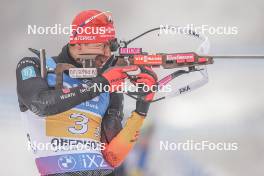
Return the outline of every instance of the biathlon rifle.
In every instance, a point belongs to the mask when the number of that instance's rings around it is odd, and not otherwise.
[[[116,42],[116,50],[113,54],[110,59],[108,59],[101,69],[101,73],[110,67],[115,66],[137,65],[141,68],[143,66],[148,66],[154,68],[173,69],[173,72],[159,80],[157,84],[160,89],[169,83],[176,78],[182,75],[187,74],[194,72],[199,72],[201,76],[201,79],[192,82],[180,87],[176,88],[176,90],[165,96],[159,98],[153,101],[156,101],[167,98],[171,98],[178,95],[189,92],[198,88],[208,83],[208,75],[206,66],[214,63],[214,59],[222,59],[229,58],[233,59],[252,58],[257,59],[264,58],[264,56],[257,56],[243,55],[239,56],[231,55],[229,56],[225,55],[221,55],[209,56],[210,43],[208,37],[191,30],[191,29],[186,33],[183,31],[181,31],[182,27],[176,26],[167,26],[170,28],[178,29],[178,33],[190,36],[198,40],[202,41],[196,52],[176,53],[162,53],[150,54],[142,50],[142,48],[130,48],[129,45],[136,40],[149,33],[162,29],[159,27],[151,29],[127,41],[122,41]],[[61,88],[63,79],[63,72],[70,69],[74,67],[73,65],[58,64],[56,69],[50,72],[55,72],[57,76],[56,83],[56,88]],[[39,51],[31,49],[30,50],[39,56],[41,65],[41,73],[43,78],[45,78],[48,72],[45,66],[46,58],[44,48]],[[135,94],[131,92],[127,92],[127,95],[135,99],[139,98]],[[129,75],[129,78],[134,78],[135,75]]]
[[[149,33],[156,31],[161,30],[161,27],[154,28],[147,31],[127,41],[119,41],[117,50],[108,62],[104,65],[105,69],[111,66],[117,65],[122,66],[129,65],[148,66],[153,68],[174,69],[174,71],[168,75],[164,77],[158,81],[158,85],[160,89],[169,83],[176,78],[182,75],[187,74],[194,72],[199,72],[201,76],[201,79],[192,82],[180,87],[176,88],[176,90],[165,96],[159,98],[153,101],[156,101],[167,98],[171,98],[178,95],[189,92],[198,88],[208,83],[208,75],[206,65],[213,64],[215,59],[223,59],[228,58],[232,59],[253,58],[255,59],[264,58],[264,56],[236,55],[221,55],[209,56],[210,44],[209,39],[205,35],[199,34],[194,31],[190,30],[187,32],[180,30],[184,28],[177,26],[168,26],[168,28],[172,28],[177,29],[178,33],[190,36],[201,41],[202,41],[196,52],[176,53],[162,53],[150,54],[142,50],[142,48],[132,48],[128,46],[136,40]],[[135,99],[139,98],[131,92],[127,92],[127,95]]]

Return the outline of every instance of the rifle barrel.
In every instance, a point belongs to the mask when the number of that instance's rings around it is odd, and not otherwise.
[[[215,59],[251,59],[249,58],[256,59],[264,59],[264,55],[212,55],[214,56],[210,56],[213,57]]]

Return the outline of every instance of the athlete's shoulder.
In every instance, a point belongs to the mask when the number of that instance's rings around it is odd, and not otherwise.
[[[30,78],[36,77],[40,75],[40,63],[38,59],[39,58],[33,57],[23,57],[18,63],[17,65],[16,72],[17,81],[19,82],[21,81],[28,80]]]
[[[24,58],[20,59],[17,65],[17,69],[16,67],[17,70],[23,68],[27,67],[28,66],[32,66],[36,68],[39,68],[40,66],[40,62],[38,58],[36,57],[22,57]]]

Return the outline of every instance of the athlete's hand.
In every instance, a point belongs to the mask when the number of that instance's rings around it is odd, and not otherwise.
[[[111,88],[110,89],[111,92],[117,91],[121,89],[122,89],[122,84],[124,84],[125,79],[128,77],[127,72],[134,71],[136,71],[138,68],[138,66],[134,65],[130,65],[132,66],[115,67],[110,68],[103,73],[102,75],[108,82]]]
[[[141,73],[137,75],[135,80],[135,84],[139,85],[140,84],[146,87],[142,90],[148,90],[147,94],[140,97],[139,98],[136,103],[136,112],[137,112],[142,115],[146,116],[147,113],[149,108],[150,103],[153,99],[157,88],[157,76],[155,72],[149,67],[145,67],[140,67],[141,71]]]
[[[149,102],[153,100],[157,86],[157,77],[156,73],[149,67],[145,66],[144,67],[140,67],[141,73],[137,75],[136,76],[134,83],[135,84],[142,87],[142,91],[143,91],[147,94],[143,96],[141,97],[140,98],[144,101],[145,101]]]

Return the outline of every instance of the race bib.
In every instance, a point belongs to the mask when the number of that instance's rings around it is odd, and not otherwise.
[[[101,118],[98,116],[94,114],[86,112],[82,112],[77,110],[68,110],[68,111],[58,114],[46,117],[46,136],[60,137],[73,138],[88,138],[93,139],[99,141],[100,139],[100,132]]]

